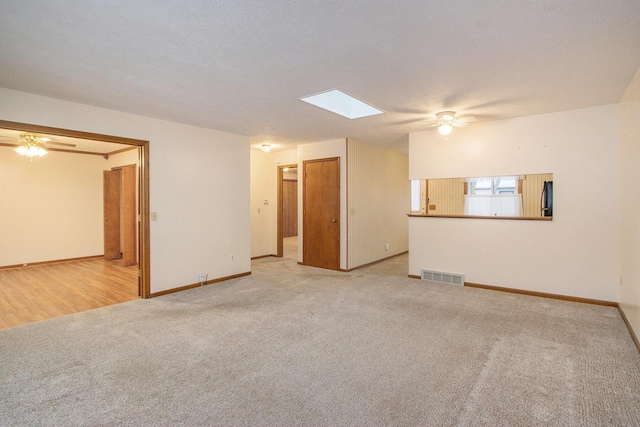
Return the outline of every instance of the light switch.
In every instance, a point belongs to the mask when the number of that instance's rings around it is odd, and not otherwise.
[[[150,212],[150,220],[153,221],[157,221],[157,212]]]
[[[264,205],[268,205],[269,203],[268,199],[264,199]]]

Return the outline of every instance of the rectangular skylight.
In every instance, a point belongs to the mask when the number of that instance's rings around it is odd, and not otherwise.
[[[300,100],[348,118],[353,119],[375,115],[384,113],[382,111],[353,97],[335,89],[300,98]]]

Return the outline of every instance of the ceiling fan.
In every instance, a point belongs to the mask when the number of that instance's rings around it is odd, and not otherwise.
[[[56,145],[68,147],[76,147],[75,144],[54,141],[51,139],[35,133],[21,133],[16,141],[20,144],[5,144],[8,145],[17,147],[15,150],[18,154],[32,158],[36,156],[41,157],[48,153],[46,149],[50,145]],[[10,138],[6,136],[0,136],[0,137],[13,140],[15,138]]]
[[[445,136],[452,132],[453,127],[463,128],[468,126],[472,123],[476,121],[476,119],[474,116],[470,116],[456,117],[456,113],[453,111],[443,111],[436,114],[436,119],[432,126],[437,126],[440,133]]]

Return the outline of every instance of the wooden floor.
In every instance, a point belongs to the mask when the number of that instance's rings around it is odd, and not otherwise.
[[[122,260],[106,261],[101,258],[95,259],[39,265],[0,270],[0,329],[12,327],[133,300],[139,298],[138,293],[137,266],[123,267]]]

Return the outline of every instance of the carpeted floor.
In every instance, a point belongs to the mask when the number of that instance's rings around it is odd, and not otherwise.
[[[253,275],[149,300],[140,300],[0,331],[0,426],[125,425],[272,425],[374,426],[381,425],[495,426],[562,425],[640,425],[640,357],[616,309],[407,279],[407,255],[347,274],[300,266],[290,259],[264,258],[253,262]]]

